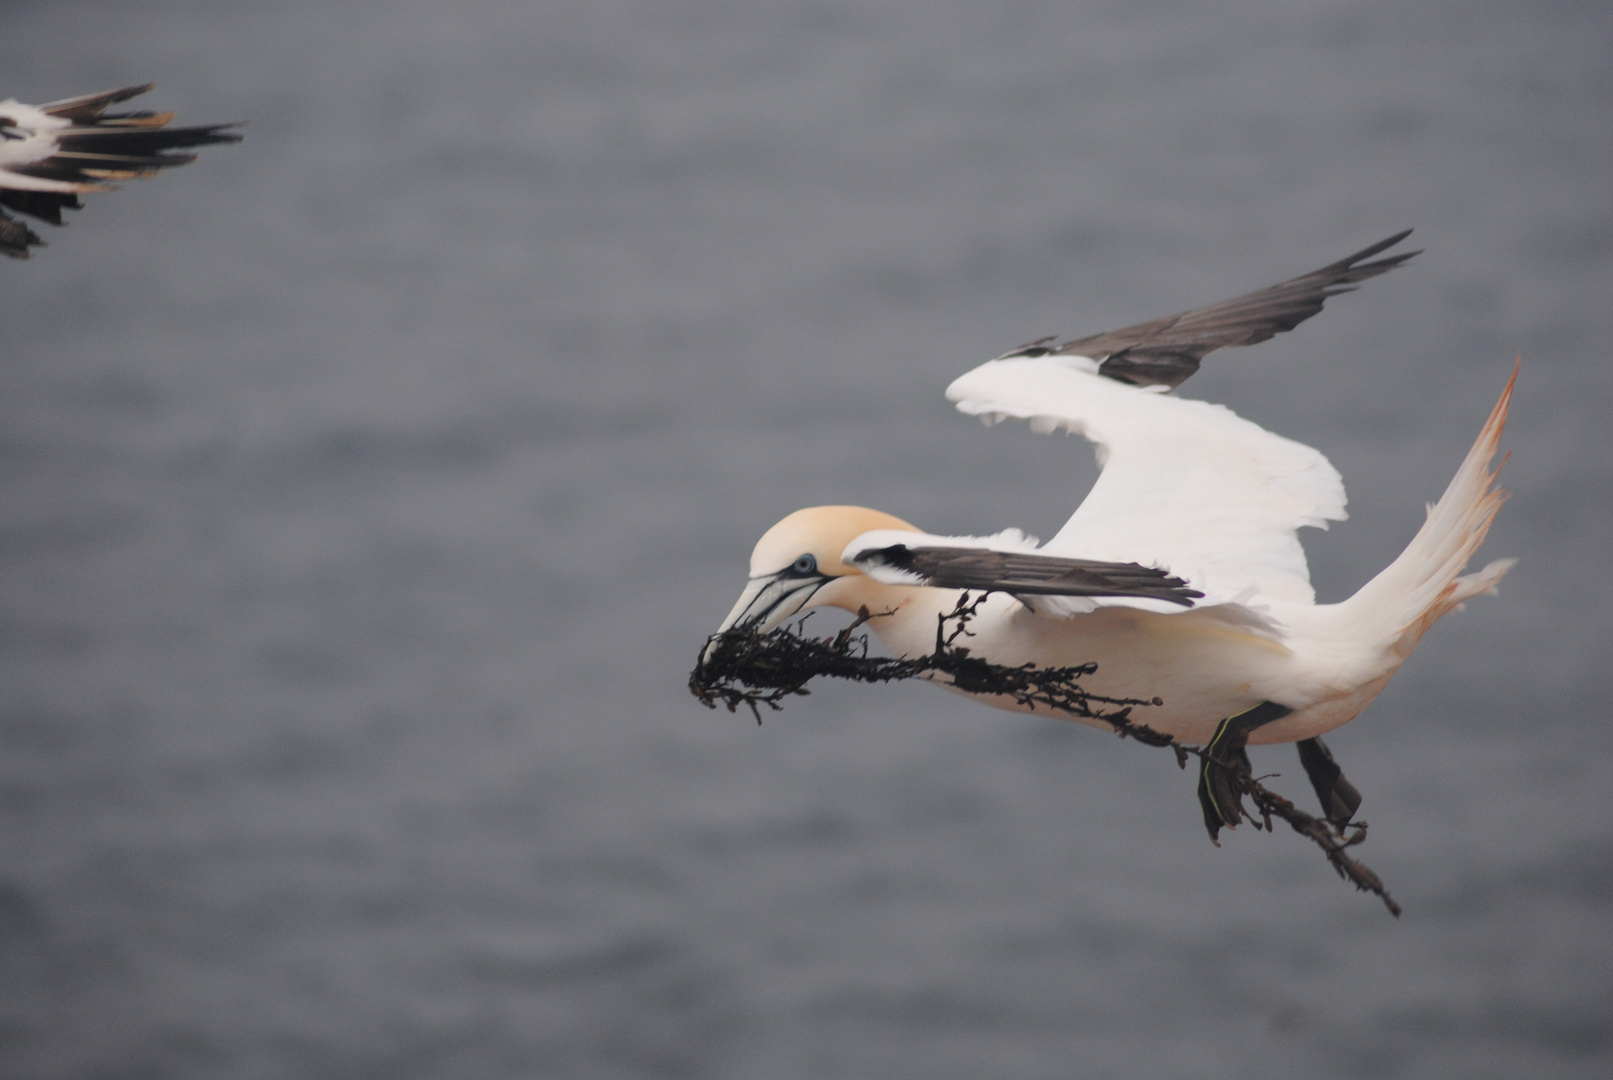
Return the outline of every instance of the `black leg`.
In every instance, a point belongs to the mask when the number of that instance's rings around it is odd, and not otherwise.
[[[1259,727],[1289,714],[1292,709],[1267,700],[1244,712],[1223,720],[1205,749],[1205,756],[1201,764],[1197,793],[1207,830],[1213,843],[1218,843],[1218,834],[1221,827],[1233,828],[1248,816],[1241,802],[1241,783],[1250,777],[1252,770],[1245,748],[1249,734]]]
[[[1359,792],[1343,775],[1328,749],[1319,738],[1311,738],[1296,743],[1300,760],[1320,801],[1325,816],[1332,825],[1341,830],[1351,821],[1362,800]]]

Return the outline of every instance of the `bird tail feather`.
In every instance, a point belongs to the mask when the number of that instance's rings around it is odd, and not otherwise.
[[[1438,502],[1428,507],[1426,522],[1398,558],[1341,605],[1355,619],[1374,624],[1400,656],[1407,656],[1432,624],[1476,595],[1495,593],[1497,584],[1517,560],[1509,558],[1493,561],[1475,573],[1461,574],[1477,551],[1509,493],[1494,486],[1501,467],[1490,469],[1503,430],[1521,360],[1469,452]]]

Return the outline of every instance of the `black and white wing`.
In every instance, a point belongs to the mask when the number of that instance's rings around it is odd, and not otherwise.
[[[5,209],[56,225],[62,225],[62,211],[82,208],[78,195],[111,189],[111,182],[146,176],[193,161],[196,154],[176,151],[241,140],[231,124],[178,128],[166,127],[174,114],[145,111],[107,113],[108,107],[145,93],[153,87],[151,83],[34,106],[11,99],[0,101],[0,209],[0,253],[16,258],[28,258],[32,246],[44,246],[44,241],[25,224],[5,213]]]
[[[1297,529],[1345,518],[1345,493],[1339,474],[1318,450],[1266,431],[1221,406],[1180,398],[1168,392],[1196,370],[1200,359],[1215,349],[1259,343],[1319,312],[1326,299],[1405,262],[1415,251],[1368,261],[1404,239],[1409,229],[1309,274],[1217,305],[1062,344],[1034,343],[964,374],[946,392],[962,411],[990,421],[1021,419],[1038,432],[1067,431],[1095,443],[1102,471],[1087,497],[1059,533],[1037,552],[1043,556],[1135,562],[1164,568],[1203,593],[1203,605],[1312,604],[1315,599]]]
[[[1161,385],[1174,388],[1196,372],[1203,357],[1218,349],[1256,344],[1294,327],[1321,311],[1327,298],[1353,290],[1359,283],[1401,265],[1421,251],[1410,251],[1371,262],[1364,261],[1403,241],[1413,231],[1408,229],[1332,264],[1280,284],[1201,308],[1092,336],[1056,344],[1056,338],[1045,338],[1012,351],[1003,357],[1082,356],[1099,362],[1099,374],[1135,385]]]
[[[898,530],[880,530],[858,536],[841,558],[876,580],[890,584],[915,585],[1010,593],[1035,608],[1035,597],[1123,597],[1158,600],[1188,608],[1202,594],[1165,570],[1128,562],[1115,562],[1049,555],[1034,550],[1033,543],[1015,531],[984,538],[934,536]]]

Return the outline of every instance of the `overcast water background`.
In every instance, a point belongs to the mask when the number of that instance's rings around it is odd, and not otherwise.
[[[1613,9],[1604,3],[890,3],[807,0],[176,4],[0,3],[0,92],[36,102],[155,78],[150,104],[190,122],[250,120],[246,143],[97,198],[31,262],[0,265],[0,1074],[33,1078],[1601,1077],[1613,1074],[1613,602],[1606,567],[1613,513]],[[1306,537],[1322,598],[1341,599],[1397,554],[1451,474],[1521,353],[1505,508],[1483,557],[1521,556],[1501,593],[1440,624],[1377,704],[1329,741],[1366,798],[1367,859],[1406,907],[1400,921],[1341,882],[1300,838],[1238,830],[1217,850],[1170,755],[1046,718],[994,713],[926,686],[823,687],[764,724],[698,706],[683,685],[698,648],[739,592],[753,539],[790,509],[827,501],[876,505],[938,532],[1055,531],[1095,474],[1085,444],[958,417],[941,395],[953,376],[1030,338],[1095,332],[1228,297],[1320,266],[1411,224],[1427,253],[1271,344],[1212,356],[1185,389],[1324,450],[1347,478],[1352,520]],[[1272,747],[1255,760],[1310,803],[1291,750]]]

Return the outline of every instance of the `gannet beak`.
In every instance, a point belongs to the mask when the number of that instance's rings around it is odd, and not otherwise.
[[[786,571],[775,574],[751,578],[732,610],[709,641],[702,654],[701,663],[707,663],[716,650],[717,642],[724,633],[732,629],[754,629],[759,633],[767,633],[801,610],[814,593],[830,580],[829,576],[815,573],[800,575]]]

